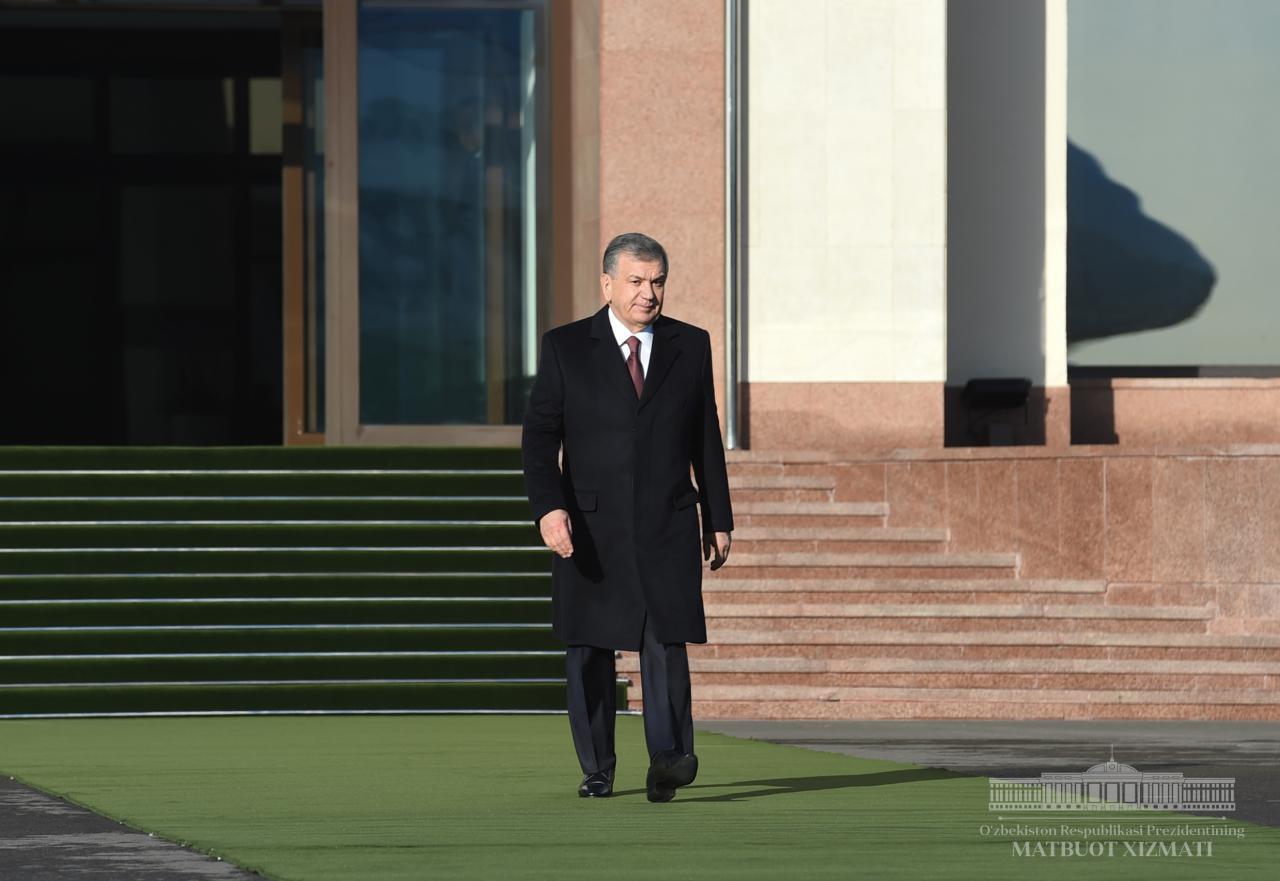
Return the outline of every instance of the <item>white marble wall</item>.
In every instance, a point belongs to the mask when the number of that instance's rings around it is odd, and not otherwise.
[[[946,0],[751,0],[748,18],[748,275],[747,380],[754,382],[943,382],[946,377]]]

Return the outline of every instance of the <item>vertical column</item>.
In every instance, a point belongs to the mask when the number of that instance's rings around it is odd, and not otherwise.
[[[720,412],[723,417],[724,237],[724,4],[681,0],[600,0],[600,207],[598,256],[607,240],[620,233],[639,231],[653,236],[665,245],[672,261],[664,313],[710,330]]]
[[[942,391],[946,377],[947,5],[936,0],[830,0],[805,4],[802,16],[788,0],[754,0],[746,5],[744,149],[747,293],[743,301],[743,409],[749,444],[759,449],[828,449],[934,447],[942,442]]]
[[[1065,446],[1070,444],[1070,393],[1067,376],[1066,299],[1067,196],[1066,191],[1067,98],[1068,80],[1067,55],[1068,24],[1067,19],[1067,0],[1045,0],[1045,176],[1044,343],[1046,401],[1047,405],[1045,440],[1049,446]]]
[[[948,19],[948,265],[947,433],[949,445],[1003,443],[1060,446],[1070,442],[1070,421],[1066,372],[1066,0],[968,0],[950,5]],[[959,391],[973,379],[1025,379],[1032,387],[1025,413],[1022,407],[966,400]]]
[[[356,77],[357,0],[323,0],[323,49],[325,61],[325,175],[326,389],[326,444],[339,445],[354,442],[358,422],[356,370],[345,369],[347,364],[358,364],[358,242],[357,209],[358,166],[357,156],[358,138]]]
[[[308,400],[311,382],[309,360],[315,356],[314,332],[307,327],[311,317],[308,300],[309,293],[314,294],[314,280],[309,275],[308,212],[314,209],[308,190],[308,171],[307,98],[310,91],[304,81],[309,74],[303,48],[308,18],[293,11],[282,13],[281,43],[282,118],[283,132],[282,204],[283,208],[282,225],[283,295],[282,299],[284,419],[283,436],[286,445],[323,443],[323,433],[313,429],[309,419],[316,409]]]
[[[599,306],[600,137],[600,0],[570,0],[550,4],[551,28],[549,62],[551,88],[549,137],[552,151],[550,189],[552,228],[543,240],[551,243],[551,288],[547,303],[543,304],[542,319],[545,326],[557,326],[588,315]]]

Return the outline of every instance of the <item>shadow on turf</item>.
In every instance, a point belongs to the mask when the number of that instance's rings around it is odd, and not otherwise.
[[[714,789],[737,789],[743,787],[757,787],[746,791],[678,798],[680,803],[703,802],[728,802],[778,794],[808,792],[857,787],[896,785],[924,781],[962,778],[970,775],[939,769],[920,768],[864,774],[746,780],[736,782],[694,785],[683,789],[681,794]],[[615,796],[645,794],[644,788],[615,792]]]

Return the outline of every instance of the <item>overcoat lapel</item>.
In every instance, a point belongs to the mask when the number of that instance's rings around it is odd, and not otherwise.
[[[678,342],[678,328],[660,317],[654,324],[653,350],[650,354],[650,361],[638,407],[642,408],[654,397],[681,351]]]
[[[606,383],[614,388],[633,409],[637,405],[637,400],[632,381],[625,362],[620,355],[606,311],[609,307],[606,305],[596,313],[592,321],[590,336],[593,341],[593,355],[597,362],[599,369],[606,379]]]
[[[623,396],[627,403],[637,409],[642,408],[654,397],[681,351],[679,344],[678,327],[660,316],[654,324],[653,346],[641,396],[637,402],[631,378],[624,361],[617,350],[615,338],[606,311],[610,307],[606,305],[597,312],[592,321],[590,336],[593,341],[594,350],[593,354],[608,384],[612,386]]]

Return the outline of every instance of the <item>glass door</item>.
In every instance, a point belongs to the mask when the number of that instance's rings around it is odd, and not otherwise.
[[[331,255],[341,248],[344,275],[327,288],[343,302],[329,312],[328,356],[341,375],[330,372],[329,443],[513,443],[535,370],[545,262],[538,259],[545,226],[545,10],[542,2],[412,3],[364,0],[351,13],[332,3],[325,14],[349,15],[353,28],[335,33],[337,22],[326,21],[326,50],[334,38],[343,46],[327,53],[326,90],[329,98],[328,131],[343,141],[338,156],[327,157]]]

